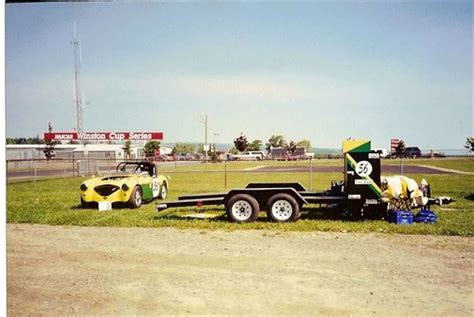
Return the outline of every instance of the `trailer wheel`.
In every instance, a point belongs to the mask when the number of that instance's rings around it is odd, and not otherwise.
[[[268,200],[267,207],[267,214],[273,221],[278,222],[296,221],[299,217],[299,211],[300,207],[296,200],[292,196],[288,194],[275,194]]]
[[[226,206],[226,210],[229,220],[235,222],[239,223],[248,222],[252,222],[256,220],[258,216],[259,210],[259,205],[257,201],[251,196],[247,194],[238,194],[231,197],[228,202]]]

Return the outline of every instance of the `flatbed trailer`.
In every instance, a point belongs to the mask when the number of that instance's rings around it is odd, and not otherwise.
[[[382,197],[380,170],[380,154],[370,150],[370,141],[360,141],[352,140],[343,142],[343,150],[345,157],[344,181],[338,183],[333,182],[329,190],[321,192],[307,191],[300,183],[250,183],[245,188],[235,189],[221,193],[211,193],[180,196],[177,201],[164,202],[157,205],[156,210],[161,211],[167,208],[214,205],[224,205],[229,219],[235,222],[251,222],[257,219],[259,211],[265,210],[268,217],[277,222],[296,221],[299,217],[299,212],[304,205],[317,204],[338,207],[334,208],[358,216],[369,215],[382,218],[387,215],[387,203],[382,201]]]
[[[161,211],[168,208],[179,207],[187,207],[194,206],[199,207],[209,205],[224,205],[228,216],[231,221],[238,222],[250,222],[255,220],[261,210],[266,210],[267,214],[272,220],[277,222],[294,221],[299,218],[299,213],[302,207],[307,204],[344,205],[348,198],[344,193],[337,194],[331,191],[325,192],[315,192],[307,191],[300,183],[250,183],[245,188],[237,189],[232,189],[229,192],[179,196],[177,201],[164,202],[157,205],[156,210]]]
[[[370,150],[370,141],[355,140],[343,141],[344,165],[344,180],[340,182],[332,182],[330,189],[322,192],[307,191],[300,183],[250,183],[244,188],[232,189],[227,192],[187,195],[179,196],[177,201],[163,202],[156,206],[157,212],[168,208],[216,205],[223,205],[230,220],[236,222],[251,222],[256,220],[260,211],[266,211],[267,216],[272,220],[278,222],[296,221],[303,206],[313,204],[325,205],[335,211],[339,211],[357,218],[365,217],[374,218],[386,218],[388,214],[388,209],[393,202],[382,198],[382,192],[380,169],[380,153]],[[421,208],[427,208],[432,204],[445,204],[455,201],[448,197],[431,198],[428,189],[427,204]],[[411,209],[411,200],[402,200],[407,209]]]

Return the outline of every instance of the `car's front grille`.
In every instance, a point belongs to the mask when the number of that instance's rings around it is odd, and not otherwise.
[[[99,195],[104,196],[108,196],[110,195],[119,189],[119,187],[114,185],[107,184],[105,185],[100,185],[95,187],[94,189]]]

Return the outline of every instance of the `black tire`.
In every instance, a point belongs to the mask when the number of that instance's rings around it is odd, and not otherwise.
[[[247,194],[236,194],[230,198],[226,205],[226,209],[227,215],[230,221],[240,223],[246,223],[255,221],[257,218],[260,210],[258,202],[251,196]]]
[[[287,194],[279,193],[281,194],[276,194],[271,197],[270,198],[267,203],[267,216],[272,220],[276,222],[285,222],[296,221],[299,217],[300,206],[297,202],[291,195]]]
[[[168,192],[167,183],[164,181],[162,185],[160,186],[160,190],[158,196],[159,199],[166,199]]]
[[[81,206],[81,208],[90,208],[91,204],[83,200],[82,195],[80,198]]]
[[[143,199],[143,195],[140,186],[135,186],[129,199],[127,203],[128,207],[132,209],[138,208],[142,205]]]

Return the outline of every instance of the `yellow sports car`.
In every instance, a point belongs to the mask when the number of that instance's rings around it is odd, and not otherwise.
[[[100,177],[95,177],[84,182],[80,185],[81,195],[81,207],[88,207],[96,206],[99,202],[124,203],[130,208],[137,208],[141,206],[144,201],[150,201],[156,198],[165,199],[167,195],[169,187],[168,180],[163,176],[157,174],[157,168],[155,164],[144,161],[142,162],[123,162],[117,165],[116,174]]]

